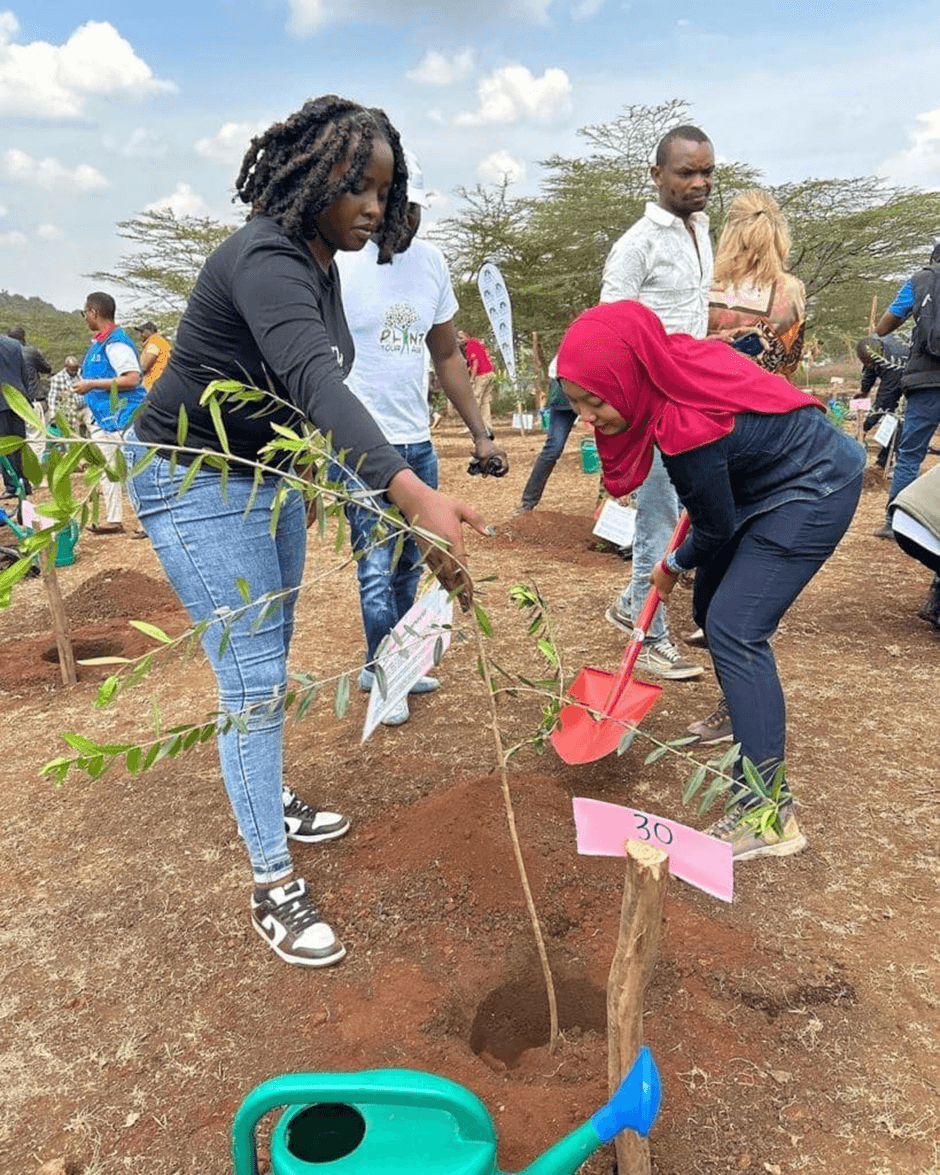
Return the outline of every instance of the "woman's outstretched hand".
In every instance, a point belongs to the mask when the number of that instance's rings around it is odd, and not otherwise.
[[[427,486],[410,470],[402,470],[393,477],[387,492],[389,497],[412,525],[437,536],[447,544],[446,551],[417,535],[416,539],[429,566],[447,591],[455,594],[464,611],[470,607],[473,597],[472,580],[466,565],[466,553],[463,541],[462,527],[464,522],[483,535],[491,533],[483,516],[476,510],[457,500],[441,494]]]

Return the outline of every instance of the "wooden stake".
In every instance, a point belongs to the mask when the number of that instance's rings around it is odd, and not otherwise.
[[[645,992],[652,974],[658,952],[663,905],[669,877],[668,855],[648,842],[629,840],[625,842],[626,870],[618,940],[608,980],[607,997],[609,1088],[613,1093],[632,1066],[643,1043],[643,1009]],[[615,1141],[618,1175],[649,1175],[651,1169],[648,1142],[632,1130],[620,1132]]]
[[[65,685],[77,685],[77,671],[70,637],[68,621],[55,570],[56,547],[53,543],[42,559],[42,574],[52,617],[62,680]]]

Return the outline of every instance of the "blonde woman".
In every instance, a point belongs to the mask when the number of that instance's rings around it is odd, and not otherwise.
[[[733,199],[717,247],[709,306],[708,336],[724,339],[766,370],[789,378],[796,371],[802,355],[805,318],[805,288],[801,281],[786,270],[791,244],[787,225],[776,201],[763,190],[751,189]],[[733,732],[727,700],[723,694],[714,712],[686,728],[704,744],[731,741]],[[685,639],[691,644],[706,644],[704,633],[699,628]]]
[[[753,189],[740,194],[731,204],[716,252],[713,281],[709,301],[708,335],[723,338],[748,355],[764,369],[789,377],[797,368],[802,354],[806,298],[803,283],[786,269],[790,250],[790,236],[785,220],[775,200],[763,190]]]

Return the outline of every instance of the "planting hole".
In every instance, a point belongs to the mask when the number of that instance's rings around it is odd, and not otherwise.
[[[527,1049],[542,1047],[550,1042],[550,1020],[547,997],[541,971],[535,971],[531,975],[513,980],[491,991],[478,1006],[470,1031],[470,1048],[483,1059],[499,1061],[508,1068],[513,1068]],[[606,993],[582,978],[559,978],[556,974],[555,983],[560,1031],[576,1029],[606,1033]]]
[[[104,638],[92,640],[78,640],[72,642],[72,650],[76,661],[109,656],[125,656],[122,640],[118,639],[110,639]],[[43,661],[57,663],[59,659],[57,645],[53,645],[42,652],[41,656]]]

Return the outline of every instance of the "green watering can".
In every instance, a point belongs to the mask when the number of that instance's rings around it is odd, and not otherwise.
[[[73,519],[58,535],[56,541],[56,553],[54,563],[56,567],[72,565],[75,561],[74,549],[77,543],[80,532],[77,522]],[[0,524],[6,525],[18,539],[24,539],[33,533],[31,529],[18,525],[12,517],[0,507]]]
[[[469,1090],[445,1078],[415,1070],[379,1069],[361,1072],[285,1075],[263,1083],[248,1095],[235,1115],[232,1131],[234,1175],[258,1175],[255,1128],[262,1115],[281,1106],[289,1107],[276,1124],[271,1141],[271,1175],[334,1175],[495,1175],[501,1175],[496,1165],[497,1140],[493,1122],[483,1103]],[[626,1078],[606,1106],[530,1164],[520,1175],[573,1175],[593,1152],[628,1127],[646,1136],[659,1109],[661,1091],[659,1075],[650,1050],[644,1047]]]

